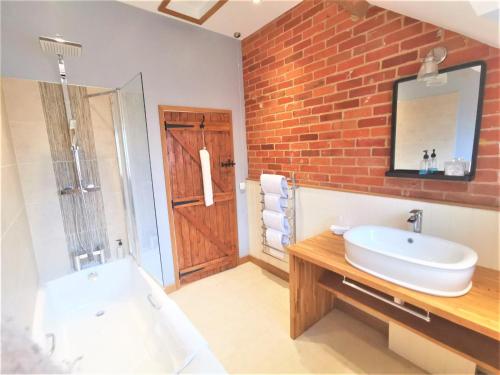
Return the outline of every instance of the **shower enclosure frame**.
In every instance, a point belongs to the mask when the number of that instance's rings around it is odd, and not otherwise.
[[[128,245],[128,253],[136,260],[138,264],[143,265],[142,258],[141,243],[138,228],[137,211],[134,203],[133,190],[132,172],[130,168],[130,156],[127,146],[128,142],[127,131],[127,121],[125,104],[125,100],[123,96],[123,88],[136,79],[140,79],[144,118],[147,152],[149,161],[151,161],[147,128],[147,123],[143,85],[142,73],[140,72],[121,87],[114,89],[87,95],[88,99],[98,96],[109,96],[110,100],[114,135],[118,166],[120,175],[120,183],[122,194],[122,200],[125,210]],[[165,278],[159,242],[158,227],[156,216],[156,211],[153,186],[151,190],[155,218],[156,242],[158,253],[158,261],[161,274],[161,280],[153,276],[162,286],[165,285]],[[152,177],[151,163],[149,163],[149,173]]]
[[[149,144],[143,82],[142,72],[139,72],[121,87],[100,94],[110,94],[116,150],[121,180],[122,195],[126,214],[126,221],[130,255],[136,260],[138,264],[142,265],[142,258],[141,243],[138,228],[137,213],[132,192],[133,188],[132,174],[129,151],[127,147],[128,142],[127,131],[127,122],[125,106],[125,100],[123,96],[123,88],[139,77],[140,82],[144,117],[147,153],[149,164],[149,173],[152,183],[151,154]],[[158,259],[161,275],[161,280],[158,280],[163,287],[165,284],[165,277],[163,263],[160,248],[158,224],[156,214],[156,204],[153,186],[151,186],[151,190],[156,236],[156,243],[158,251]]]
[[[131,174],[128,161],[129,157],[126,147],[125,117],[124,115],[123,100],[119,89],[115,89],[110,96],[112,111],[114,133],[118,164],[121,178],[120,180],[122,192],[123,202],[126,212],[126,222],[128,239],[129,247],[128,245],[129,254],[134,257],[139,264],[141,263],[140,254],[137,250],[138,239],[139,237],[137,229],[136,212],[131,191],[132,187]]]

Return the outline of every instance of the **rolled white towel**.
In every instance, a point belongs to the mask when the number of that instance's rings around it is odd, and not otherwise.
[[[210,155],[206,149],[199,150],[201,165],[204,196],[205,205],[210,206],[214,204],[213,195],[213,189],[212,185],[211,172]]]
[[[267,244],[279,250],[284,251],[284,246],[288,245],[289,243],[289,239],[288,235],[274,229],[270,228],[266,229],[266,240]]]
[[[264,203],[265,209],[283,213],[288,205],[288,200],[280,195],[278,194],[269,193],[264,195]]]
[[[273,211],[267,210],[263,210],[263,217],[264,225],[268,228],[274,229],[281,232],[286,235],[289,235],[290,231],[289,224],[288,220],[285,214]]]
[[[288,196],[288,187],[287,182],[285,177],[280,175],[262,174],[260,178],[261,187],[265,194],[273,193],[274,194],[278,194],[286,199]]]

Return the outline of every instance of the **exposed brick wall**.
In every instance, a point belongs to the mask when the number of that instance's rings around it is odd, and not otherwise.
[[[262,171],[288,175],[294,170],[300,183],[326,187],[416,198],[441,200],[487,206],[499,206],[500,76],[499,50],[452,32],[376,7],[371,8],[366,18],[355,21],[333,2],[311,0],[303,2],[247,38],[243,40],[243,64],[249,168],[249,178],[257,178]],[[414,179],[390,178],[383,176],[389,166],[392,86],[394,80],[417,73],[421,59],[432,46],[442,45],[448,48],[448,56],[442,67],[455,65],[474,60],[485,60],[487,64],[487,79],[476,178],[472,183]]]

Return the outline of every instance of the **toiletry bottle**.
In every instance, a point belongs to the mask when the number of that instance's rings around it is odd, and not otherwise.
[[[117,248],[116,251],[117,255],[117,259],[120,259],[124,257],[125,255],[123,249],[123,244],[122,239],[118,239],[116,240],[117,244]]]
[[[430,156],[431,156],[430,164],[429,168],[430,174],[435,173],[438,171],[437,164],[437,156],[434,148],[433,150]]]
[[[428,150],[423,150],[424,154],[423,158],[420,163],[419,175],[426,175],[429,171],[429,159]]]

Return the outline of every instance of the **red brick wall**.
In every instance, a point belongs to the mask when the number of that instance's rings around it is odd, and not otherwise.
[[[351,20],[350,15],[332,2],[310,0],[303,2],[244,40],[242,44],[249,170],[249,178],[257,178],[262,171],[288,175],[294,170],[299,182],[310,185],[424,199],[432,199],[486,206],[499,206],[500,76],[499,50],[447,30],[375,7],[371,8],[366,18],[355,21]],[[448,56],[443,66],[450,66],[474,60],[485,60],[487,64],[487,76],[476,178],[472,183],[383,177],[389,165],[392,82],[398,78],[416,74],[420,65],[420,60],[432,46],[442,45],[448,48]]]

